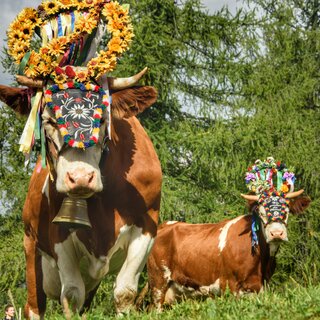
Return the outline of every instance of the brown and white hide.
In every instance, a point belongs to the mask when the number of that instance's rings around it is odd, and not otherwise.
[[[115,306],[118,313],[128,312],[133,306],[138,287],[138,280],[156,236],[159,210],[162,174],[159,161],[151,141],[135,115],[141,112],[156,101],[156,90],[152,87],[134,87],[112,92],[113,102],[112,106],[113,118],[112,122],[113,140],[107,140],[108,153],[102,153],[105,137],[106,125],[102,122],[100,131],[99,144],[85,150],[63,146],[63,140],[50,111],[45,109],[43,113],[43,123],[46,131],[48,142],[52,143],[55,155],[51,153],[54,181],[50,179],[48,169],[34,170],[30,182],[23,211],[23,218],[25,229],[24,244],[26,260],[27,300],[25,311],[26,318],[35,319],[44,319],[47,297],[69,303],[70,308],[79,311],[88,309],[101,280],[108,274],[117,274],[114,289]],[[66,193],[87,198],[89,220],[93,228],[68,229],[61,224],[53,224],[52,221],[59,210]],[[27,114],[30,107],[25,90],[0,86],[0,98],[22,114]]]
[[[238,295],[253,292],[259,292],[263,289],[264,283],[270,279],[275,270],[275,253],[270,247],[279,247],[281,239],[274,239],[267,243],[261,227],[258,233],[259,243],[253,251],[251,233],[252,215],[246,215],[217,223],[193,224],[172,221],[164,223],[159,227],[155,243],[148,260],[148,282],[153,304],[160,312],[164,305],[169,305],[178,300],[188,298],[196,298],[220,295],[228,288],[232,292]],[[295,199],[297,209],[300,205],[300,211],[308,206],[309,201],[307,197]],[[252,203],[252,209],[258,205]]]

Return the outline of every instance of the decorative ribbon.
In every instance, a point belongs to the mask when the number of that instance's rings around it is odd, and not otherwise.
[[[34,141],[34,134],[36,125],[38,109],[41,102],[42,96],[43,94],[42,89],[38,89],[36,95],[32,98],[31,102],[32,104],[31,111],[28,118],[19,142],[20,146],[19,151],[23,153],[28,158]]]
[[[258,237],[256,232],[259,230],[259,225],[257,219],[257,217],[255,213],[253,213],[252,216],[252,225],[251,223],[252,238],[251,243],[252,247],[254,247],[259,244],[258,240]]]
[[[75,15],[73,10],[70,14],[71,18],[71,32],[75,31],[74,30],[75,22]]]
[[[277,191],[280,191],[282,186],[282,173],[279,169],[277,172]]]
[[[45,142],[46,140],[44,128],[42,125],[41,130],[41,167],[44,168],[46,167],[46,144]]]
[[[62,21],[61,14],[60,14],[55,18],[57,19],[58,33],[58,37],[60,37],[64,36]]]

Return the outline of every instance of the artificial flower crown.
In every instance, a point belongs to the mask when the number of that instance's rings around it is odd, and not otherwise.
[[[133,37],[133,30],[128,11],[128,6],[106,0],[51,0],[42,2],[37,9],[29,8],[23,9],[9,27],[8,32],[8,52],[19,66],[19,73],[31,78],[45,78],[49,76],[56,84],[61,84],[71,80],[82,82],[86,82],[92,79],[96,80],[104,74],[113,70],[116,66],[118,57],[128,49]],[[100,51],[98,55],[86,63],[85,68],[80,66],[84,64],[90,48],[91,43],[95,37],[100,21],[104,24],[112,36],[104,49]],[[38,52],[31,49],[34,33],[41,35],[42,45]]]
[[[246,184],[248,189],[253,192],[260,195],[266,192],[268,193],[273,192],[279,192],[283,193],[292,192],[294,188],[295,174],[293,173],[294,169],[288,169],[285,164],[278,161],[276,162],[273,157],[269,157],[263,161],[257,159],[253,165],[249,167],[245,177]],[[276,183],[273,183],[275,179]]]

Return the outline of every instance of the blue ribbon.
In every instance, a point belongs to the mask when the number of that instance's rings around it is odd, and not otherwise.
[[[63,36],[63,32],[62,21],[60,13],[57,17],[58,29],[58,37],[62,37]]]
[[[75,21],[75,15],[73,11],[70,13],[71,17],[71,31],[73,32],[74,31]]]
[[[259,229],[259,227],[256,214],[253,213],[252,216],[252,222],[251,226],[252,236],[252,242],[251,240],[252,247],[254,247],[259,244],[258,240],[258,237],[256,231],[260,230]]]

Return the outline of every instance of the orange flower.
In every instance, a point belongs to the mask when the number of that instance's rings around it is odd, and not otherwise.
[[[75,79],[80,82],[85,82],[87,80],[88,76],[88,72],[84,71],[80,71],[76,73],[76,75]]]
[[[123,52],[123,48],[121,46],[121,39],[119,38],[113,38],[109,41],[108,46],[109,50],[113,51],[114,52],[122,53]]]
[[[65,49],[65,41],[63,41],[63,37],[59,38],[56,38],[52,39],[48,45],[47,44],[48,53],[53,56],[59,56],[59,55],[64,53]]]
[[[89,17],[81,17],[77,23],[75,27],[75,30],[78,32],[84,32],[90,34],[97,25],[98,21]]]
[[[285,193],[287,193],[289,191],[289,187],[285,184],[284,183],[281,187],[281,191]]]

